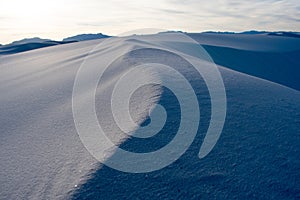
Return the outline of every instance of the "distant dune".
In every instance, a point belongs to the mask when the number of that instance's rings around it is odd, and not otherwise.
[[[286,36],[279,37],[268,34],[224,34],[204,33],[202,34],[190,34],[190,36],[203,45],[213,59],[215,63],[228,68],[257,77],[275,82],[300,91],[300,65],[299,61],[300,53],[300,39],[296,37],[284,37]]]

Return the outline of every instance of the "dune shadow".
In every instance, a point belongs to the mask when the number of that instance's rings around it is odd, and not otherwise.
[[[210,199],[293,199],[300,193],[299,185],[300,175],[298,169],[300,162],[298,151],[299,135],[295,134],[299,127],[297,117],[300,113],[299,96],[283,87],[265,82],[229,70],[221,69],[227,94],[227,115],[225,125],[220,139],[210,154],[202,159],[198,158],[199,150],[209,125],[210,120],[211,108],[209,93],[204,82],[197,73],[188,73],[187,76],[196,92],[200,109],[200,122],[197,134],[193,142],[186,152],[177,160],[163,169],[147,173],[128,173],[116,170],[99,163],[99,167],[89,175],[85,183],[79,186],[72,195],[71,199]],[[158,103],[164,106],[168,114],[165,125],[161,131],[152,138],[146,139],[129,138],[118,147],[133,152],[149,152],[160,148],[167,144],[175,135],[180,122],[180,106],[173,93],[166,88],[164,88]],[[182,74],[189,68],[188,64],[178,60],[173,57],[166,62],[179,66],[183,69]],[[101,120],[107,120],[113,122],[113,116],[109,116],[107,110],[107,104],[105,108],[97,111]],[[145,50],[140,56],[139,52],[134,52],[134,58],[145,57]],[[148,54],[152,55],[153,51],[149,50]],[[132,64],[129,58],[128,65]],[[107,159],[113,159],[114,155]],[[105,116],[100,117],[103,112]],[[159,52],[161,56],[164,52]]]
[[[220,47],[207,45],[203,45],[214,61],[218,65],[226,67],[233,70],[264,79],[298,90],[300,90],[300,70],[299,63],[298,59],[300,55],[300,51],[282,52],[260,52],[241,50],[225,47]]]
[[[161,198],[170,198],[179,197],[183,195],[181,191],[185,191],[185,181],[182,180],[182,185],[178,185],[180,179],[186,179],[186,181],[191,181],[189,176],[195,176],[192,174],[186,175],[185,172],[189,171],[190,167],[198,163],[199,158],[197,157],[202,139],[209,123],[210,109],[210,102],[208,98],[204,98],[208,95],[207,90],[201,94],[198,94],[201,104],[201,124],[198,131],[196,139],[187,152],[187,154],[166,168],[156,171],[148,173],[142,173],[138,174],[134,173],[128,173],[115,170],[104,165],[99,165],[99,169],[90,175],[90,179],[79,188],[74,194],[72,198],[75,199],[128,199]],[[166,109],[168,116],[165,125],[161,131],[151,138],[145,139],[137,138],[133,137],[129,138],[118,147],[131,152],[149,152],[157,150],[161,148],[172,140],[176,133],[180,124],[180,107],[176,98],[172,92],[165,87],[164,90],[158,103]],[[218,180],[218,174],[210,178],[214,179]],[[114,154],[110,159],[114,160]],[[198,88],[205,85],[201,84]],[[142,123],[146,123],[147,119]]]

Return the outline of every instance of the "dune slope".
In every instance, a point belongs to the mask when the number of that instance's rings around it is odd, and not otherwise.
[[[109,98],[108,90],[113,87],[113,83],[133,64],[154,60],[171,66],[182,71],[188,78],[196,93],[201,111],[201,121],[195,140],[184,155],[174,163],[163,169],[149,173],[134,174],[117,171],[99,163],[91,156],[80,141],[73,119],[72,106],[72,92],[76,74],[83,60],[96,45],[95,41],[82,42],[50,47],[12,55],[0,57],[0,106],[0,118],[1,136],[0,155],[1,199],[112,199],[153,198],[158,199],[171,198],[250,199],[299,199],[300,188],[299,157],[300,92],[296,90],[259,78],[231,70],[231,58],[226,55],[223,59],[228,65],[218,66],[223,78],[227,97],[227,114],[224,128],[218,143],[210,154],[202,159],[198,159],[198,153],[209,124],[211,109],[208,91],[202,78],[196,75],[189,64],[180,57],[160,50],[150,49],[138,50],[125,55],[114,62],[105,79],[99,83],[103,88],[99,87],[96,92],[96,110],[99,121],[103,123],[113,121],[106,103]],[[168,112],[167,125],[158,135],[147,140],[124,137],[114,122],[105,127],[113,141],[121,147],[130,151],[143,152],[161,148],[173,138],[180,121],[180,112],[178,102],[170,90],[157,86],[151,86],[138,91],[134,94],[137,99],[137,104],[132,106],[131,113],[136,121],[140,123],[144,122],[146,109],[156,101],[165,106]],[[128,44],[144,46],[142,42],[135,40],[126,40],[121,38],[115,41],[116,51]],[[275,74],[272,78],[269,72],[268,79],[274,81],[288,79],[288,73]],[[101,62],[102,51],[95,51],[90,55],[96,62]],[[238,68],[238,70],[254,75],[259,75],[250,69]],[[232,38],[228,47],[239,46]],[[217,42],[210,40],[209,46],[218,46]],[[157,75],[155,72],[144,75],[150,78]],[[282,62],[285,68],[295,69],[295,66],[286,65]],[[244,58],[237,57],[237,63],[243,63]],[[256,56],[261,59],[266,55],[257,53]],[[217,57],[218,64],[222,63],[222,57]],[[251,48],[255,51],[255,45],[251,42]],[[275,64],[268,59],[267,64]],[[108,159],[113,159],[113,153]],[[81,98],[85,98],[84,92]]]

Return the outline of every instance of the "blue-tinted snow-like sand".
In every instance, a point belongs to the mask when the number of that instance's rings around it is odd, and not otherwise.
[[[0,156],[0,194],[2,199],[64,199],[68,198],[81,199],[166,199],[190,198],[227,199],[295,199],[300,197],[300,172],[299,132],[300,126],[300,92],[286,87],[295,78],[287,77],[300,64],[295,43],[300,43],[299,39],[264,36],[251,37],[247,47],[247,38],[227,39],[225,44],[220,42],[215,35],[216,44],[212,36],[206,37],[196,36],[197,40],[213,47],[212,51],[222,65],[254,76],[250,76],[219,66],[225,85],[227,96],[227,115],[225,125],[220,139],[211,153],[203,159],[198,158],[199,149],[209,124],[210,108],[208,92],[202,79],[187,69],[186,73],[197,93],[201,111],[201,123],[195,141],[184,155],[171,165],[161,170],[144,174],[133,174],[116,171],[100,164],[91,157],[82,144],[76,132],[72,114],[72,92],[75,75],[83,59],[95,44],[95,41],[84,42],[52,47],[14,55],[0,57],[0,125],[1,129]],[[125,149],[138,152],[152,151],[159,148],[171,140],[178,125],[178,103],[170,91],[164,88],[159,101],[169,112],[166,127],[152,139],[146,140],[128,139],[119,146]],[[160,51],[150,50],[138,51],[123,58],[128,65],[137,60],[153,57],[172,66],[185,69],[189,67],[183,60]],[[282,49],[286,54],[281,63],[286,73],[267,73],[268,77],[260,77],[265,73],[255,74],[248,65],[245,72],[240,63],[250,63],[254,66],[275,65],[279,71],[280,66],[270,59],[265,60],[262,51],[275,55]],[[254,52],[256,44],[258,53],[254,55],[257,60],[250,56],[237,57],[235,62],[228,56],[221,57],[222,49],[215,49],[223,45],[232,48],[239,53],[236,47],[241,47],[241,51]],[[96,96],[98,119],[109,120],[110,116],[101,110],[101,89]],[[142,93],[148,90],[141,90],[135,95],[153,95]],[[286,86],[279,85],[273,82],[281,83]],[[117,128],[112,124],[111,130]],[[119,74],[111,74],[112,78]],[[260,79],[265,78],[274,82]],[[224,50],[224,55],[229,54]],[[298,83],[293,82],[296,87]]]

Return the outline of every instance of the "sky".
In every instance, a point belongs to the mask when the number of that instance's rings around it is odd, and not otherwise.
[[[6,44],[19,39],[26,38],[39,37],[48,39],[61,40],[66,37],[84,33],[102,33],[110,35],[118,35],[124,32],[145,28],[159,28],[167,30],[179,30],[188,32],[217,31],[232,31],[239,32],[248,30],[287,31],[300,31],[300,0],[254,0],[250,1],[240,0],[130,0],[47,0],[0,0],[0,44]]]

